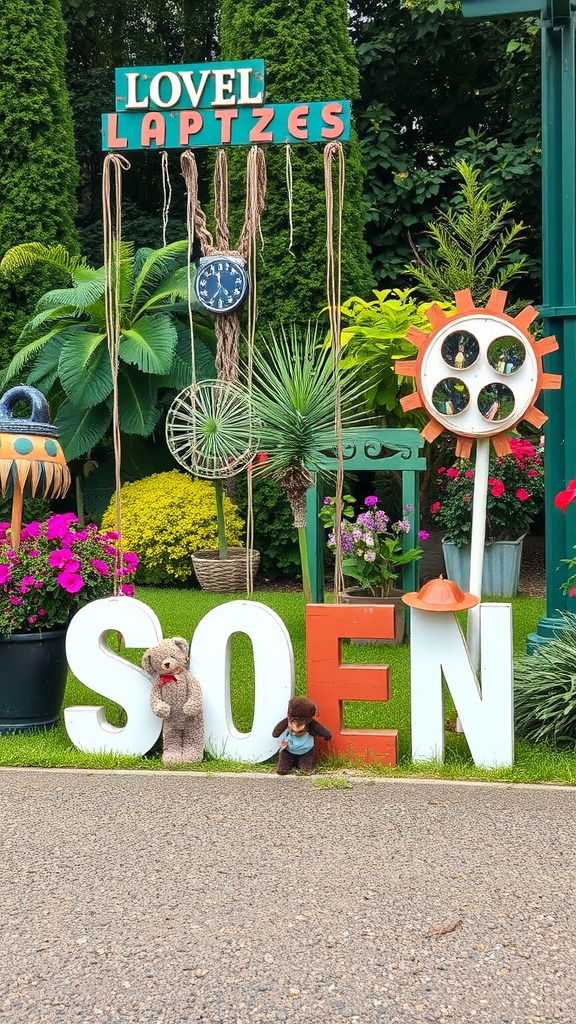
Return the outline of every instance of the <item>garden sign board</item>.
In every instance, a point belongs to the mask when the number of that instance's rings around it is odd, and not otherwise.
[[[265,102],[264,61],[237,62],[126,68],[116,69],[116,97],[115,112],[102,114],[102,149],[106,151],[244,145],[348,141],[350,137],[350,101],[344,100],[274,104]]]

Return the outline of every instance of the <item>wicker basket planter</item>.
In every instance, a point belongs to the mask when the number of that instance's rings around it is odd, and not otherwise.
[[[192,563],[196,577],[202,589],[210,592],[223,593],[246,592],[247,588],[247,576],[248,550],[243,548],[228,547],[228,557],[220,560],[218,550],[202,550],[195,552],[192,556]],[[252,549],[252,585],[259,567],[260,553]]]

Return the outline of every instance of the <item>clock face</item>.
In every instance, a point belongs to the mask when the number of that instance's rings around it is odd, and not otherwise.
[[[198,268],[194,281],[194,290],[199,303],[208,310],[215,313],[227,313],[235,309],[242,303],[246,296],[248,288],[248,278],[245,263],[241,258],[221,255],[206,257],[200,260]]]

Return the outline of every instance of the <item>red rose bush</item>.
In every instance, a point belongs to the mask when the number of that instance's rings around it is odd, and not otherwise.
[[[544,467],[541,453],[526,438],[512,437],[510,441],[511,454],[501,457],[491,456],[487,493],[486,541],[516,539],[528,531],[530,525],[543,507],[544,497]],[[445,539],[459,547],[470,542],[472,515],[472,502],[475,472],[473,461],[459,458],[451,468],[440,467],[437,474],[437,499],[431,505],[430,512],[433,520],[446,529]]]

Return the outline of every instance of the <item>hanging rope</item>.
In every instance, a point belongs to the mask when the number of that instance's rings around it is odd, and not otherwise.
[[[247,188],[244,227],[247,233],[240,236],[239,248],[247,245],[246,255],[250,284],[247,307],[247,346],[248,350],[247,381],[249,403],[252,408],[253,357],[257,316],[257,266],[256,235],[260,228],[260,221],[266,189],[266,170],[264,156],[261,150],[253,147],[248,155],[247,170]],[[253,485],[252,474],[249,469],[248,474],[247,514],[246,521],[248,555],[246,569],[246,587],[248,596],[252,595],[253,587],[254,536]]]
[[[188,150],[181,153],[181,170],[186,183],[187,206],[186,220],[187,226],[187,307],[190,335],[191,382],[194,388],[196,387],[196,369],[194,331],[194,322],[192,304],[192,261],[194,242],[194,233],[198,200],[198,172],[195,157],[193,151]],[[197,447],[196,432],[196,421],[193,417],[192,426],[192,436],[194,451]]]
[[[288,251],[292,254],[293,242],[293,173],[291,159],[291,148],[288,142],[286,142],[285,152],[286,164],[286,181],[288,202],[289,236],[289,242]]]
[[[167,245],[166,231],[168,223],[172,192],[169,174],[168,153],[164,150],[161,155],[162,188],[163,192],[162,227],[163,247]]]
[[[121,220],[122,182],[122,171],[130,169],[130,164],[126,158],[119,154],[106,154],[103,167],[102,188],[103,214],[103,240],[105,275],[105,309],[106,329],[113,387],[112,428],[115,468],[115,511],[116,531],[120,538],[116,543],[115,566],[116,570],[120,570],[122,561],[121,540],[121,439],[119,423],[118,378],[120,323]],[[117,572],[114,574],[114,595],[118,594],[119,585]],[[114,212],[112,208],[112,188],[115,196]]]
[[[337,604],[343,587],[341,530],[343,485],[344,471],[343,462],[341,392],[339,371],[340,351],[342,235],[345,175],[345,165],[344,152],[340,142],[326,144],[324,151],[324,172],[327,224],[326,244],[327,250],[327,291],[335,386],[335,429],[337,441],[337,463],[335,509],[335,562],[334,599]],[[338,188],[337,217],[335,226],[334,205],[334,165],[337,160]],[[336,251],[333,243],[336,230]]]

